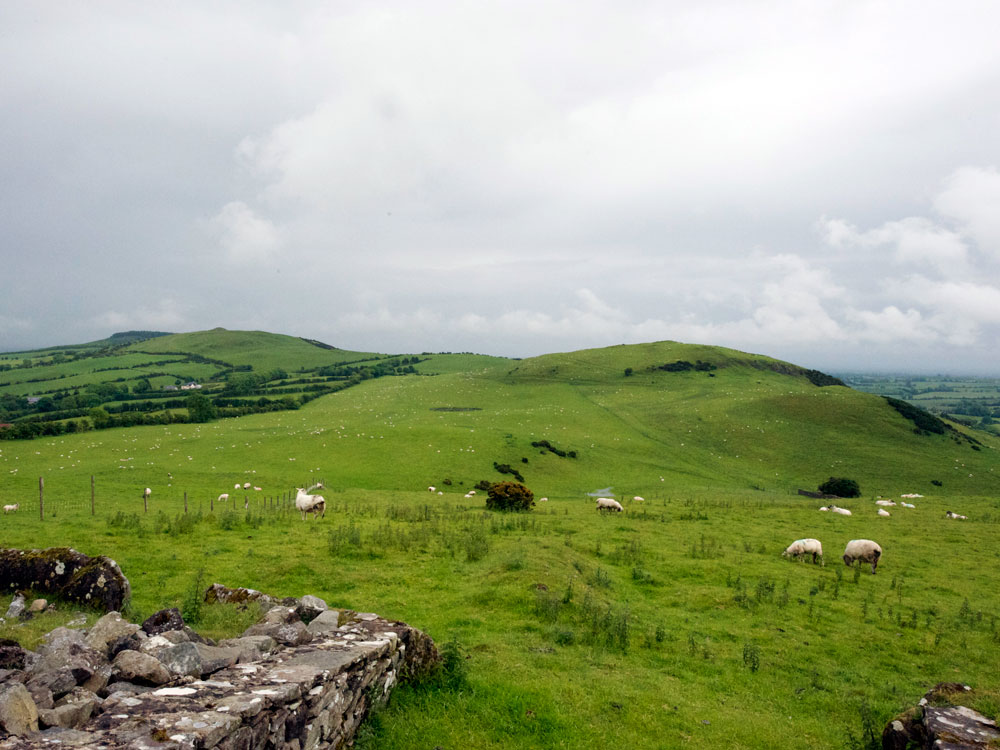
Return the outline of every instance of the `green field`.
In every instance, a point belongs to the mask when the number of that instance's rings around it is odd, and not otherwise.
[[[214,581],[290,596],[314,593],[332,604],[403,620],[462,653],[467,678],[450,689],[402,688],[362,733],[360,747],[851,747],[869,714],[879,726],[939,680],[966,682],[985,691],[977,707],[995,716],[1000,703],[1000,550],[995,541],[1000,519],[998,441],[980,432],[921,433],[880,397],[839,386],[819,387],[787,364],[730,350],[665,343],[568,353],[520,361],[440,354],[420,362],[417,375],[371,379],[293,410],[209,422],[101,430],[26,441],[0,441],[0,502],[21,504],[19,513],[3,516],[4,544],[16,547],[63,545],[116,558],[133,584],[133,618],[166,606],[190,607],[191,592]],[[478,481],[508,479],[494,464],[516,469],[541,501],[529,515],[486,512],[482,494],[463,497]],[[863,497],[838,503],[854,510],[849,518],[818,512],[820,502],[797,495],[833,475],[857,478]],[[290,488],[324,481],[329,508],[324,520],[303,522],[286,502]],[[845,568],[838,557],[852,538],[875,538],[886,551],[877,575]],[[806,535],[824,542],[826,566],[783,560],[784,546]],[[891,508],[890,519],[875,516],[874,496],[920,492],[915,509]],[[589,493],[601,490],[624,501],[624,514],[599,515]],[[215,612],[202,611],[199,627],[217,636],[236,626]],[[672,371],[654,368],[679,361],[704,362],[705,370]],[[39,514],[39,476],[44,478],[44,521]],[[966,522],[944,519],[948,508],[969,516]],[[147,514],[140,494],[152,488]],[[262,490],[233,491],[246,481]],[[575,457],[546,450],[541,440]],[[223,491],[230,502],[211,507]]]

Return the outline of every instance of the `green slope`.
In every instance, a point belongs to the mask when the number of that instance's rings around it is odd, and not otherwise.
[[[128,348],[134,351],[157,353],[187,353],[227,362],[233,365],[251,365],[257,370],[264,371],[281,367],[286,370],[312,370],[326,365],[374,359],[384,356],[374,353],[343,350],[290,336],[259,331],[232,331],[221,328],[205,331],[169,335],[135,343]]]

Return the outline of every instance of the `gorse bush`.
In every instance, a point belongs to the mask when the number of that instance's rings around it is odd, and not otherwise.
[[[837,477],[832,477],[818,486],[818,491],[826,494],[835,495],[842,498],[847,498],[860,497],[861,494],[859,485],[857,481],[852,479]]]
[[[491,510],[506,511],[530,511],[534,505],[533,492],[522,484],[515,482],[500,482],[491,485],[487,491],[486,507]]]

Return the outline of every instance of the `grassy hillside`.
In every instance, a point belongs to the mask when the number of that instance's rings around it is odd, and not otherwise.
[[[170,335],[135,343],[128,347],[134,351],[161,353],[193,353],[207,358],[224,361],[233,365],[248,365],[256,370],[265,371],[280,368],[290,371],[310,371],[326,365],[377,359],[384,355],[372,353],[349,351],[320,345],[295,337],[258,331],[232,331],[220,328],[207,331]]]
[[[144,426],[0,443],[0,502],[20,502],[23,510],[4,518],[4,543],[14,546],[67,545],[118,559],[132,583],[137,616],[165,606],[189,607],[192,591],[215,580],[285,595],[318,594],[334,604],[406,620],[458,652],[468,675],[445,690],[403,689],[358,743],[367,748],[458,747],[851,747],[868,714],[881,723],[940,679],[958,680],[986,689],[988,713],[1000,709],[1000,552],[994,542],[999,517],[997,440],[970,443],[958,433],[921,434],[880,396],[814,384],[806,370],[758,355],[666,342],[559,354],[518,361],[462,355],[428,355],[410,375],[369,379],[291,410],[195,424]],[[515,468],[543,502],[528,516],[486,513],[481,496],[463,497],[477,481],[508,478],[494,464]],[[794,495],[798,487],[813,489],[832,474],[858,479],[864,497],[840,502],[855,512],[850,518],[817,512],[818,502]],[[324,480],[329,507],[325,520],[305,523],[286,504],[289,489]],[[886,552],[877,576],[846,569],[837,558],[851,538],[876,538]],[[828,565],[814,566],[781,559],[786,544],[807,535],[823,541]],[[891,518],[877,518],[872,496],[920,492],[915,509],[891,508]],[[589,494],[601,489],[626,501],[623,515],[599,516]],[[234,625],[223,614],[208,610],[199,625],[218,635]],[[39,521],[39,477],[44,477],[45,521]],[[966,523],[944,519],[947,508],[969,515]],[[145,514],[140,491],[154,490]],[[233,491],[245,481],[262,490]],[[690,361],[692,368],[655,369]]]

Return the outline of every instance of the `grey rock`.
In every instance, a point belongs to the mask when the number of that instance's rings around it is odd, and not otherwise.
[[[934,747],[943,750],[954,750],[992,747],[994,741],[1000,740],[1000,730],[995,722],[975,711],[964,706],[935,707],[927,706],[924,710],[923,722],[928,736]]]
[[[45,690],[49,691],[54,699],[61,697],[77,686],[77,681],[70,667],[60,667],[60,668],[37,672],[26,682],[26,686],[32,694],[40,693]]]
[[[100,618],[88,632],[85,639],[86,645],[100,653],[107,654],[111,643],[122,637],[131,635],[140,629],[139,626],[128,622],[121,617],[120,613],[112,611]]]
[[[201,676],[204,677],[222,669],[233,665],[238,661],[240,654],[240,650],[236,648],[225,648],[197,643],[193,644],[202,660]]]
[[[202,673],[202,659],[195,644],[190,642],[183,642],[155,651],[155,657],[172,675],[183,676],[200,677]]]
[[[0,686],[0,727],[10,734],[19,736],[38,730],[38,710],[30,694],[23,684],[16,682],[8,682]]]
[[[171,680],[171,674],[159,660],[147,654],[132,650],[119,652],[112,664],[112,681],[127,681],[142,685],[161,685]]]
[[[289,623],[260,623],[249,628],[244,632],[243,637],[264,635],[273,638],[276,642],[288,646],[299,646],[310,642],[313,637],[303,622],[297,620]]]
[[[274,651],[277,647],[277,642],[268,635],[255,635],[223,640],[218,643],[220,647],[237,649],[239,653],[237,663],[244,663],[257,661],[265,655]]]
[[[18,594],[13,598],[3,619],[10,620],[17,619],[24,613],[26,604],[25,602],[25,598],[22,594]]]
[[[141,627],[149,635],[157,635],[163,632],[181,630],[185,624],[178,608],[170,608],[158,611],[145,620]]]
[[[336,610],[330,610],[328,609],[320,614],[308,624],[307,628],[311,634],[326,634],[339,629],[340,612]]]

